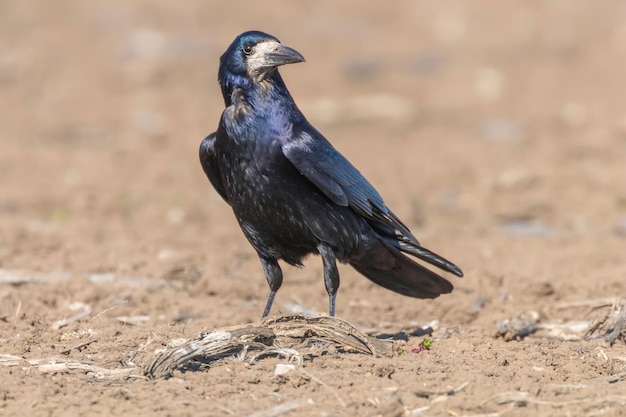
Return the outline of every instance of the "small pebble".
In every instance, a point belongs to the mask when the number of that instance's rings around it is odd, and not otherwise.
[[[278,377],[282,377],[284,376],[291,371],[296,369],[296,366],[292,364],[277,364],[274,371],[274,375]]]

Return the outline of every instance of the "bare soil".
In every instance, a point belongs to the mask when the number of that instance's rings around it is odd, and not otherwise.
[[[264,2],[39,0],[1,3],[0,12],[0,415],[263,416],[626,416],[626,346],[620,335],[612,346],[601,338],[611,327],[600,328],[597,339],[585,340],[582,335],[626,293],[626,96],[624,88],[626,45],[626,3],[621,1],[465,2],[402,1],[394,2]],[[230,209],[211,188],[197,161],[198,142],[215,128],[224,105],[216,81],[218,57],[237,34],[251,28],[270,32],[305,55],[307,62],[280,70],[294,97],[310,121],[370,179],[388,203],[427,246],[459,264],[465,273],[452,294],[428,301],[410,299],[377,287],[348,267],[342,267],[337,315],[371,336],[393,342],[394,356],[368,355],[330,342],[299,348],[304,361],[286,374],[275,375],[276,366],[290,360],[279,355],[251,362],[233,355],[207,365],[176,369],[171,378],[149,379],[144,373],[157,354],[207,331],[258,322],[268,290],[259,262],[238,228]],[[311,257],[303,269],[285,268],[285,282],[274,305],[273,315],[326,313],[327,305],[320,258]],[[532,316],[530,335],[497,336],[504,320]],[[416,352],[425,338],[433,340],[430,349]]]

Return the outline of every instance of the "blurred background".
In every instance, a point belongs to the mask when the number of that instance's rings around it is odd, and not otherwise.
[[[378,1],[297,1],[33,0],[0,2],[0,374],[0,414],[68,415],[164,415],[276,415],[292,408],[274,408],[298,401],[298,415],[424,415],[502,415],[512,416],[593,415],[624,409],[624,343],[610,347],[553,331],[552,323],[590,324],[590,312],[624,295],[626,230],[626,4],[623,0],[463,1],[417,0]],[[240,360],[160,381],[102,375],[105,370],[148,365],[157,350],[214,328],[258,321],[269,291],[259,261],[242,234],[231,211],[208,183],[197,160],[200,141],[216,129],[224,104],[216,81],[219,57],[239,33],[254,29],[268,32],[305,55],[307,62],[279,69],[292,94],[309,121],[366,175],[393,210],[426,246],[458,264],[466,274],[462,280],[451,276],[456,291],[435,300],[414,300],[378,287],[343,265],[336,314],[373,335],[392,336],[399,347],[394,359],[313,350],[305,365],[284,379],[275,375],[276,357],[250,365]],[[274,303],[273,314],[326,313],[327,303],[321,259],[311,256],[303,269],[284,267],[285,281]],[[517,343],[495,338],[497,324],[519,316],[535,318],[547,331]],[[432,350],[414,355],[419,342],[432,334]],[[81,361],[76,368],[62,367],[66,361]]]
[[[626,3],[620,1],[555,0],[532,2],[406,0],[391,2],[282,1],[258,2],[60,0],[1,3],[0,14],[0,268],[73,277],[63,290],[76,296],[111,304],[116,297],[82,287],[105,277],[140,277],[155,285],[149,292],[128,296],[127,310],[174,315],[189,310],[217,324],[258,318],[267,289],[258,261],[239,229],[230,210],[205,179],[196,156],[201,138],[215,130],[224,104],[216,81],[219,57],[237,34],[250,29],[264,30],[302,53],[308,62],[280,69],[289,89],[308,119],[372,181],[392,208],[413,229],[424,244],[459,264],[467,273],[455,294],[434,302],[419,303],[375,287],[345,267],[338,302],[339,315],[372,324],[383,310],[389,320],[435,317],[450,322],[491,322],[477,311],[510,293],[532,304],[538,296],[562,298],[623,294],[626,203],[626,98],[624,83],[626,47]],[[320,259],[311,259],[304,270],[288,269],[276,307],[286,313],[294,303],[315,311],[326,311]],[[14,292],[3,292],[8,311],[18,299]],[[40,295],[42,299],[55,297],[55,291]]]

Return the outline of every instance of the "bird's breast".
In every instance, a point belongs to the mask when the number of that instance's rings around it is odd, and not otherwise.
[[[320,240],[328,243],[336,249],[338,258],[342,259],[357,243],[360,228],[354,214],[348,207],[337,207],[291,163],[283,153],[282,142],[292,137],[292,127],[287,118],[277,113],[260,117],[254,112],[232,124],[226,112],[222,120],[216,141],[216,155],[228,200],[244,233],[258,252],[295,264],[308,253],[315,252]]]
[[[302,220],[302,206],[298,200],[298,193],[306,189],[307,184],[299,173],[282,154],[281,150],[276,146],[262,146],[257,143],[232,143],[228,150],[219,155],[220,169],[229,201],[242,230],[252,244],[260,253],[281,259],[293,264],[298,264],[301,258],[315,250],[316,243],[315,237]]]

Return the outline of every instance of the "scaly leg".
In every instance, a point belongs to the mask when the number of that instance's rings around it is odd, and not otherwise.
[[[267,317],[271,309],[276,293],[282,285],[283,277],[282,271],[276,259],[263,257],[259,255],[270,289],[270,291],[263,314],[261,318]]]
[[[324,272],[324,280],[327,292],[329,296],[329,316],[335,316],[335,301],[340,282],[339,274],[336,263],[336,259],[333,249],[324,244],[320,244],[317,248],[323,260]]]

